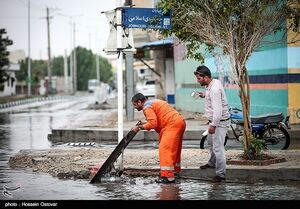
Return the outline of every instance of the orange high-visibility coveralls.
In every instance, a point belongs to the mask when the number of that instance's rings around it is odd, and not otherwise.
[[[160,170],[160,176],[163,177],[174,178],[174,171],[178,173],[181,169],[181,158],[182,142],[183,136],[186,126],[184,118],[171,106],[165,101],[157,99],[153,99],[151,100],[147,100],[144,105],[143,111],[147,121],[143,126],[144,129],[150,131],[148,130],[154,129],[159,135],[159,148]]]

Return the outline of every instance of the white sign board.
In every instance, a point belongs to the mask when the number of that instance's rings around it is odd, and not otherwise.
[[[107,45],[105,49],[104,47],[104,51],[108,54],[114,54],[118,53],[119,50],[122,50],[124,52],[136,52],[134,45],[132,30],[131,28],[124,28],[122,31],[122,45],[121,49],[118,50],[117,45],[117,38],[116,19],[116,10],[113,10],[105,12],[106,17],[109,24],[110,33],[107,41]]]

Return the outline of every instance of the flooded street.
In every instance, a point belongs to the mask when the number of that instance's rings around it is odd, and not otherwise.
[[[140,177],[130,178],[123,176],[120,182],[109,181],[99,184],[91,184],[86,180],[64,180],[53,177],[47,174],[36,173],[29,169],[12,169],[7,165],[8,160],[22,149],[47,149],[59,146],[51,143],[47,140],[47,136],[53,128],[66,127],[74,123],[74,118],[84,115],[93,114],[87,110],[88,102],[88,98],[84,97],[60,100],[41,106],[29,107],[25,109],[16,108],[15,110],[5,113],[0,113],[0,199],[3,200],[239,200],[243,199],[252,200],[300,200],[300,187],[299,182],[259,182],[251,184],[226,183],[216,184],[204,181],[185,179],[179,180],[177,184],[163,185],[156,184],[153,177]],[[146,148],[151,148],[151,144],[144,146],[138,145],[134,147]],[[102,112],[106,114],[105,110],[100,110],[97,112]]]

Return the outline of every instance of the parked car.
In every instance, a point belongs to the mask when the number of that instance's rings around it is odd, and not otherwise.
[[[145,82],[141,84],[137,84],[136,89],[136,91],[141,93],[145,96],[150,97],[155,97],[156,95],[155,84],[155,80],[149,80],[145,81]]]

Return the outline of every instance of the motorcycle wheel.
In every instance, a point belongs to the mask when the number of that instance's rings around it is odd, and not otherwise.
[[[266,142],[266,145],[267,149],[272,150],[283,150],[288,149],[288,148],[290,144],[290,136],[287,130],[283,128],[276,126],[270,126],[264,131],[262,135],[262,139]]]
[[[208,147],[207,136],[208,135],[204,136],[200,139],[200,149],[207,149]],[[226,134],[225,140],[224,142],[224,146],[225,148],[228,139],[228,135]]]

